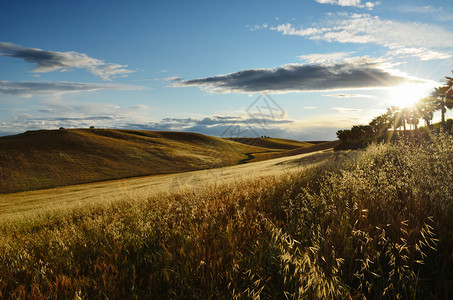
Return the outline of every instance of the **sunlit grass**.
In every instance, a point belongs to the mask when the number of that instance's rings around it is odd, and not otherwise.
[[[133,195],[127,200],[108,200],[66,211],[61,206],[47,216],[23,218],[0,226],[0,298],[106,298],[113,299],[136,298],[312,298],[442,298],[451,298],[453,235],[453,139],[443,135],[423,144],[373,145],[362,151],[339,152],[331,162],[297,171],[244,178],[222,184],[218,183],[193,189],[187,188],[176,193],[144,194]]]
[[[249,157],[246,153],[267,151],[269,149],[189,132],[162,132],[104,129],[68,129],[66,130],[46,130],[26,133],[13,136],[0,137],[0,193],[6,193],[62,186],[147,175],[166,174],[213,168],[238,164]]]

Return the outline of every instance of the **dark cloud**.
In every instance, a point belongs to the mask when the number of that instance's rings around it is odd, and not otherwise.
[[[197,86],[212,92],[223,93],[228,93],[232,92],[243,93],[259,92],[264,93],[279,93],[294,92],[317,91],[340,90],[366,88],[375,88],[399,85],[406,83],[419,83],[423,82],[422,80],[412,79],[403,75],[393,74],[386,70],[382,69],[378,63],[368,61],[364,59],[359,59],[354,62],[346,62],[331,64],[290,64],[271,69],[250,69],[228,74],[189,80],[180,80],[174,81],[173,86],[180,87]]]
[[[229,124],[248,124],[253,123],[258,121],[252,118],[245,118],[226,116],[228,117],[222,116],[214,116],[212,117],[206,117],[202,119],[186,118],[166,118],[162,119],[163,123],[179,125],[189,124],[193,124],[207,126]],[[283,119],[259,118],[260,123],[273,124],[287,124],[293,121]]]
[[[143,88],[139,86],[130,85],[108,84],[85,83],[65,82],[22,82],[0,81],[0,94],[6,94],[25,97],[30,97],[36,95],[59,95],[68,93],[101,90],[105,89],[124,90],[139,90]]]
[[[225,124],[218,124],[214,126],[209,126],[197,124],[193,124],[184,126],[179,126],[175,123],[171,124],[162,122],[158,123],[140,124],[128,124],[121,128],[125,128],[141,130],[172,131],[194,132],[212,136],[228,138],[233,137],[259,137],[264,135],[276,138],[282,138],[306,141],[328,140],[332,140],[336,139],[336,132],[339,128],[335,127],[325,126],[312,126],[296,130],[292,130],[283,126],[276,125],[263,128],[259,126],[253,126],[254,124],[241,123]],[[293,123],[293,121],[289,121],[289,123]]]
[[[0,42],[0,55],[22,59],[36,65],[32,72],[42,73],[60,70],[67,70],[73,68],[77,68],[86,69],[93,74],[98,76],[105,80],[109,80],[113,77],[124,76],[135,71],[126,69],[128,65],[123,65],[110,63],[106,63],[101,60],[89,57],[85,54],[72,51],[64,52],[48,51],[35,48],[30,48],[7,42]]]
[[[119,119],[111,116],[91,116],[87,117],[70,117],[50,118],[38,118],[34,120],[49,121],[62,121],[66,122],[69,121],[73,122],[84,121],[100,121],[111,120],[115,120]]]
[[[192,118],[167,118],[163,119],[159,122],[143,124],[131,123],[124,125],[124,128],[132,128],[144,130],[171,131],[176,131],[195,132],[214,136],[227,137],[254,137],[264,135],[269,136],[271,132],[275,137],[284,135],[285,130],[279,126],[282,126],[294,123],[292,120],[278,119],[272,119],[270,118],[257,120],[252,118],[244,118],[232,116],[213,116],[200,119]]]
[[[214,116],[202,118],[167,118],[157,122],[137,121],[137,118],[129,115],[120,115],[108,112],[101,114],[85,115],[81,113],[72,112],[73,116],[65,114],[64,110],[61,116],[57,115],[55,110],[48,111],[46,110],[41,112],[46,114],[50,113],[54,116],[47,117],[28,114],[19,115],[6,123],[0,123],[0,136],[19,133],[29,130],[67,128],[87,128],[91,126],[106,128],[128,129],[162,131],[171,131],[194,132],[214,136],[227,138],[232,137],[258,137],[264,135],[277,138],[286,138],[300,140],[328,140],[335,139],[335,133],[338,128],[326,126],[324,127],[315,125],[306,127],[291,128],[296,122],[292,120],[268,120],[266,126],[262,127],[262,123],[256,123],[255,119],[232,116]]]

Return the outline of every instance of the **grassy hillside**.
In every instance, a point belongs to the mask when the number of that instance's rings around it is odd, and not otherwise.
[[[336,157],[325,164],[291,173],[251,178],[227,184],[154,196],[143,196],[107,204],[99,203],[62,214],[56,213],[47,219],[42,216],[31,217],[0,226],[0,299],[106,299],[197,299],[201,297],[211,299],[452,299],[453,293],[453,171],[453,138],[442,136],[421,144],[373,145],[362,151],[337,152]]]
[[[255,153],[253,154],[254,158],[249,161],[253,162],[277,158],[290,156],[307,153],[334,148],[340,144],[340,141],[331,141],[329,142],[317,142],[313,144],[308,144],[304,147],[296,148],[290,150],[274,152],[269,152]]]
[[[239,142],[244,144],[256,146],[275,150],[276,149],[283,150],[287,150],[312,146],[311,143],[292,140],[275,138],[229,138],[229,140]]]
[[[43,188],[136,176],[179,172],[209,168],[236,164],[249,158],[246,153],[267,151],[267,149],[194,133],[91,129],[71,129],[69,130],[48,130],[29,132],[17,135],[0,138],[0,193]]]

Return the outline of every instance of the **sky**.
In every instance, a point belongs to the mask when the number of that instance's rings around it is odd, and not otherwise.
[[[29,130],[67,128],[105,128],[188,131],[223,137],[267,136],[309,141],[335,139],[337,130],[368,122],[392,105],[403,107],[430,93],[453,70],[453,4],[450,0],[410,1],[312,0],[284,1],[249,0],[233,1],[120,1],[111,0],[43,1],[1,0],[0,5],[0,135],[18,134]]]

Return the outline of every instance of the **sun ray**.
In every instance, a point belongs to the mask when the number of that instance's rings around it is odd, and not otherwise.
[[[432,89],[432,85],[424,84],[407,84],[399,86],[389,89],[387,99],[390,104],[396,106],[400,107],[400,108],[413,106],[418,100],[428,95]]]

